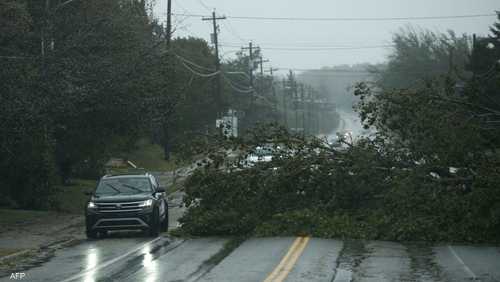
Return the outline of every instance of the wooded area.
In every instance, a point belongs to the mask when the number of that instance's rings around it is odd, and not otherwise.
[[[166,160],[173,151],[185,157],[196,153],[206,134],[215,134],[215,119],[230,108],[240,112],[240,132],[244,131],[259,122],[283,122],[284,103],[292,110],[293,96],[283,98],[282,83],[265,74],[256,76],[253,89],[248,83],[249,55],[240,52],[236,58],[223,62],[223,73],[217,73],[214,66],[215,58],[214,48],[202,39],[192,37],[184,38],[175,37],[169,49],[166,26],[154,18],[151,3],[147,1],[60,1],[8,0],[0,2],[0,80],[2,87],[0,97],[0,197],[2,204],[28,208],[48,208],[56,204],[52,198],[54,183],[68,184],[71,178],[78,177],[95,179],[102,174],[103,165],[110,157],[131,150],[138,139],[145,137],[164,148]],[[223,81],[220,102],[214,87],[216,78]]]

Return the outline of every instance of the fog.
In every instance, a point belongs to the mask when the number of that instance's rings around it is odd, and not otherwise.
[[[378,46],[391,44],[392,34],[405,25],[413,25],[432,30],[443,32],[449,29],[453,30],[458,34],[464,33],[485,35],[495,16],[482,17],[443,19],[375,21],[371,20],[335,21],[300,21],[294,20],[286,21],[229,19],[219,21],[223,60],[229,58],[250,40],[262,47],[264,56],[271,61],[266,65],[284,69],[313,69],[344,64],[371,63],[382,63],[390,52],[390,48]],[[180,14],[194,14],[209,15],[215,7],[217,14],[229,16],[253,16],[264,17],[357,18],[432,17],[486,14],[494,14],[494,10],[500,10],[500,3],[496,0],[444,0],[440,1],[424,0],[418,1],[382,0],[378,1],[358,0],[318,0],[306,2],[294,0],[255,1],[205,0],[181,0],[173,2],[173,12]],[[196,36],[209,40],[212,27],[209,22],[202,21],[200,17],[189,17],[178,15],[174,17],[176,29],[175,36]],[[153,12],[161,21],[166,17],[166,1],[157,1]],[[334,47],[363,48],[359,49],[328,50],[324,47]]]

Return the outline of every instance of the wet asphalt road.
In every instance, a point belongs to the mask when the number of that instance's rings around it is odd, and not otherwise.
[[[500,247],[484,246],[454,246],[443,244],[433,246],[413,243],[403,244],[390,242],[370,241],[331,240],[315,238],[250,238],[232,250],[225,249],[226,244],[231,239],[219,238],[179,239],[165,237],[151,238],[138,233],[111,233],[109,237],[97,240],[85,240],[71,247],[57,250],[53,257],[37,266],[23,271],[27,276],[21,281],[82,281],[86,282],[109,281],[136,281],[140,282],[167,281],[220,281],[224,282],[277,281],[326,281],[330,282],[353,281],[371,282],[398,281],[500,281]],[[185,212],[181,205],[182,193],[175,193],[170,196],[170,228],[176,227],[178,218]],[[0,277],[0,282],[13,281],[9,276]]]
[[[186,281],[373,281],[500,281],[500,248],[483,246],[442,246],[405,245],[389,242],[372,242],[329,240],[312,238],[298,247],[297,238],[256,238],[248,239],[217,263],[213,263],[211,258],[222,250],[228,239],[218,238],[209,238],[182,240],[163,237],[155,238],[144,237],[139,234],[121,233],[100,240],[84,241],[75,246],[57,251],[55,257],[39,266],[25,271],[27,276],[23,281]],[[266,280],[288,255],[295,243],[298,251],[287,257],[296,259],[276,273],[275,280]],[[0,281],[13,281],[8,277],[2,277]]]

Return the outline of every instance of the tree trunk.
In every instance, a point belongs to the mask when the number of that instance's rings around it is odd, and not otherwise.
[[[164,127],[163,142],[164,156],[164,160],[169,161],[170,159],[170,144],[168,128],[166,127]]]

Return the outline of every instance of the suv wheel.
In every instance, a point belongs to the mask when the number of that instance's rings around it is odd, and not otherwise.
[[[167,232],[168,230],[169,225],[169,221],[168,212],[165,212],[165,217],[161,225],[161,232]]]
[[[96,239],[97,237],[97,233],[96,231],[86,230],[86,235],[88,239]]]
[[[161,224],[161,232],[167,232],[168,230],[168,204],[166,200],[165,202],[165,218],[164,218],[162,223]]]
[[[153,215],[153,219],[149,229],[149,235],[155,237],[159,235],[161,222],[159,217],[159,213],[157,209],[156,208]]]

